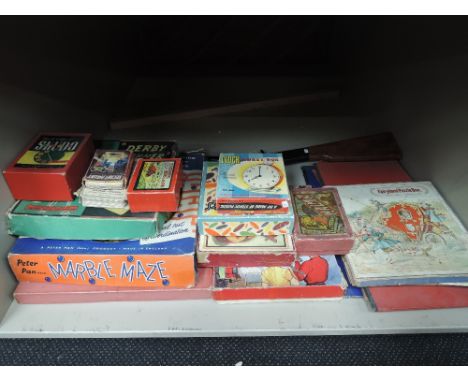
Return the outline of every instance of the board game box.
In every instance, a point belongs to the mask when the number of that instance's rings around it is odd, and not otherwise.
[[[420,284],[436,284],[451,282],[468,282],[468,255],[467,234],[462,224],[435,188],[430,182],[405,182],[346,186],[341,186],[337,188],[356,239],[355,244],[349,254],[345,255],[345,265],[353,285],[364,287],[374,286]]]
[[[230,267],[271,266],[288,266],[294,262],[296,255],[291,235],[263,236],[216,236],[200,235],[198,239],[197,254],[197,262],[200,267],[217,267],[221,266]]]
[[[317,256],[313,257],[301,256],[292,266],[280,267],[221,267],[215,268],[213,298],[219,301],[252,300],[304,299],[323,298],[342,298],[347,285],[337,264],[334,256]]]
[[[154,288],[150,286],[144,287],[127,287],[105,286],[97,287],[93,285],[73,285],[52,283],[20,282],[14,292],[14,297],[18,303],[25,304],[52,304],[75,303],[88,303],[118,301],[157,301],[192,300],[211,299],[213,278],[213,273],[211,268],[198,269],[195,286],[188,288]]]
[[[128,208],[122,209],[86,207],[81,204],[77,197],[74,201],[64,202],[17,201],[9,211],[7,215],[8,229],[10,234],[18,236],[32,237],[38,239],[79,240],[125,240],[138,239],[153,236],[160,232],[165,221],[169,220],[170,214],[166,213],[132,213]]]
[[[288,213],[268,214],[247,214],[242,210],[224,214],[216,209],[216,190],[218,174],[218,162],[204,162],[202,181],[202,185],[198,215],[198,229],[200,235],[221,236],[251,236],[264,235],[271,236],[288,234],[292,233],[294,225],[294,212],[292,206],[288,206]]]
[[[216,191],[216,208],[221,212],[242,210],[249,211],[274,211],[278,213],[284,213],[288,211],[290,201],[285,169],[282,154],[228,153],[220,153],[219,160],[218,180]]]
[[[182,182],[182,164],[180,158],[165,158],[163,159],[142,159],[138,160],[131,178],[127,193],[128,201],[131,212],[148,212],[152,211],[165,212],[175,212],[179,205]]]
[[[3,172],[5,179],[14,198],[18,200],[61,201],[71,201],[74,197],[73,193],[80,187],[82,178],[85,173],[94,151],[93,141],[90,134],[54,133],[40,133],[32,141]]]
[[[341,205],[340,198],[335,188],[314,188],[307,186],[305,187],[296,187],[292,188],[291,193],[292,200],[296,216],[295,219],[294,240],[296,249],[299,255],[322,255],[326,254],[343,255],[349,252],[353,245],[354,241],[351,228]]]
[[[40,240],[29,238],[18,238],[10,252],[8,259],[12,270],[19,281],[74,284],[76,285],[111,286],[129,287],[134,286],[172,288],[184,288],[193,287],[195,282],[196,215],[198,202],[200,174],[185,174],[184,188],[178,212],[164,225],[163,229],[158,235],[142,240],[113,241],[59,240]]]

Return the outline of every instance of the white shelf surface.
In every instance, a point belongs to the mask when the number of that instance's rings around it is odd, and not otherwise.
[[[468,309],[462,309],[377,313],[369,310],[364,299],[353,299],[318,301],[268,301],[225,303],[219,303],[209,300],[145,302],[124,302],[73,304],[23,305],[13,302],[3,321],[0,331],[0,337],[181,337],[204,336],[254,336],[277,335],[331,335],[454,332],[468,332]]]

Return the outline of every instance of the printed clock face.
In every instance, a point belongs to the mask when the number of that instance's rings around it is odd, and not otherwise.
[[[262,164],[254,165],[248,168],[243,174],[243,179],[246,184],[252,189],[270,189],[276,186],[281,180],[281,175],[279,171],[275,167],[268,165]]]

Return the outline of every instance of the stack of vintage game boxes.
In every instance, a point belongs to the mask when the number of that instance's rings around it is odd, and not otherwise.
[[[64,302],[180,298],[188,288],[193,289],[196,283],[195,263],[196,215],[201,175],[199,171],[182,171],[181,159],[175,158],[176,143],[136,142],[125,142],[123,151],[116,141],[114,148],[95,151],[90,134],[39,134],[3,173],[16,201],[7,216],[9,233],[19,237],[9,253],[9,265],[20,282],[16,295],[21,302]],[[90,203],[74,195],[81,186],[90,187],[90,180],[96,193],[102,190],[101,196],[92,195],[98,203]],[[119,194],[125,194],[125,205],[106,200],[110,183],[119,185]],[[196,287],[194,296],[203,294]],[[208,276],[201,277],[205,285]],[[170,154],[173,158],[159,158]]]
[[[295,220],[294,198],[307,190],[295,190],[291,193],[288,186],[285,168],[281,154],[246,154],[222,153],[219,158],[219,162],[204,162],[198,220],[199,240],[197,250],[198,263],[200,267],[214,267],[214,283],[213,298],[217,300],[241,300],[301,298],[333,298],[342,297],[345,288],[343,276],[337,264],[332,250],[345,251],[345,248],[331,248],[335,241],[327,242],[320,240],[313,242],[317,232],[304,232],[296,237],[293,232],[299,228]],[[343,234],[349,242],[349,234],[346,224],[332,223],[343,228]],[[296,250],[295,241],[300,245],[299,257]]]

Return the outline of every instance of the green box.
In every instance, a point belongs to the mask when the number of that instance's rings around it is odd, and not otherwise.
[[[13,235],[29,237],[40,239],[83,240],[128,240],[152,237],[160,233],[163,225],[169,218],[171,214],[167,213],[133,213],[128,210],[83,207],[76,198],[73,202],[51,202],[29,201],[19,201],[15,203],[7,214],[9,233]]]

